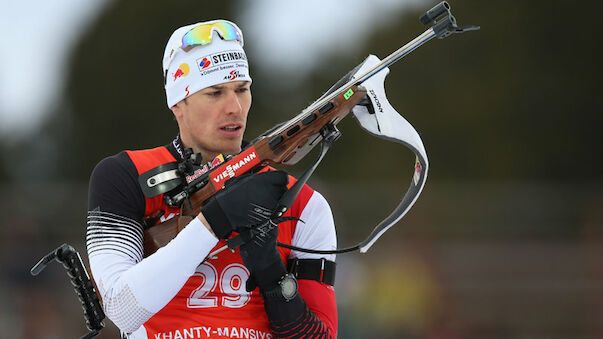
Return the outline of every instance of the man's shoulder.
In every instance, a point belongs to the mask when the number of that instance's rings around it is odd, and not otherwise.
[[[125,150],[118,153],[107,157],[106,157],[97,163],[92,173],[92,177],[103,175],[101,176],[114,174],[116,172],[126,171],[130,171],[133,165]]]
[[[161,146],[149,149],[137,150],[130,150],[124,151],[127,155],[138,171],[138,173],[143,173],[151,169],[161,165],[169,162],[173,162],[177,161],[172,152],[165,146]]]
[[[89,210],[96,210],[126,217],[133,220],[140,220],[144,214],[145,203],[143,194],[137,180],[138,174],[134,165],[125,151],[121,152],[103,159],[96,165],[91,175],[89,185],[88,198]]]
[[[97,163],[92,173],[107,173],[124,172],[122,171],[141,173],[149,169],[162,163],[168,162],[176,160],[170,151],[164,146],[161,146],[153,148],[136,150],[124,150],[116,154],[106,157]]]

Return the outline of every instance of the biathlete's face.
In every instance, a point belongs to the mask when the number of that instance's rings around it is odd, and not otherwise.
[[[181,138],[185,147],[193,148],[195,153],[200,152],[205,161],[209,161],[219,154],[235,154],[239,152],[246,124],[248,112],[252,101],[250,87],[251,83],[247,81],[235,81],[209,87],[195,93],[171,108],[179,124]]]

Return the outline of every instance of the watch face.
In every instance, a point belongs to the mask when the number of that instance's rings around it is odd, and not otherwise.
[[[292,277],[287,275],[281,282],[281,290],[284,298],[288,300],[294,298],[297,292],[297,281]]]

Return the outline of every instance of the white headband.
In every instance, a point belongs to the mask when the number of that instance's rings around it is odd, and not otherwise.
[[[183,36],[194,27],[215,22],[215,21],[194,24],[179,28],[173,33],[166,46],[163,61],[163,69],[165,76],[165,89],[169,109],[185,98],[205,88],[215,85],[232,81],[251,81],[247,59],[241,42],[223,40],[215,30],[212,34],[212,43],[196,46],[187,52],[180,48]]]

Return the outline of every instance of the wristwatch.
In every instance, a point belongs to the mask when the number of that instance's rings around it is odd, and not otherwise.
[[[281,279],[278,283],[277,287],[273,289],[268,291],[262,292],[262,296],[266,299],[277,300],[283,300],[283,299],[287,302],[293,299],[297,294],[298,285],[295,276],[287,272]]]

